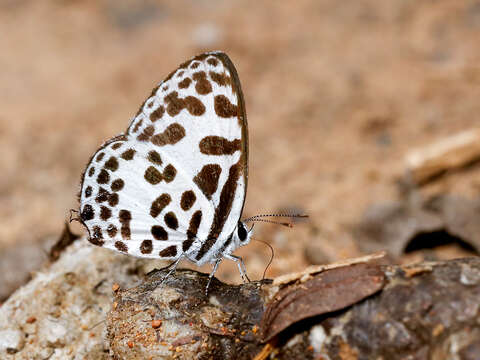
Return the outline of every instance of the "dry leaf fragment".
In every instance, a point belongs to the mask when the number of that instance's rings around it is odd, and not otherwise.
[[[350,265],[362,263],[367,263],[378,260],[383,259],[386,255],[386,251],[379,251],[374,253],[364,256],[356,258],[347,259],[336,262],[330,264],[309,266],[304,270],[300,272],[295,273],[291,273],[277,277],[273,280],[273,285],[276,286],[284,285],[298,280],[304,281],[310,278],[310,276],[316,274],[329,270]]]
[[[262,340],[267,341],[294,323],[307,318],[339,310],[349,306],[375,293],[384,287],[384,274],[379,265],[364,264],[360,263],[328,270],[314,276],[307,281],[286,286],[277,293],[267,307],[261,321]]]

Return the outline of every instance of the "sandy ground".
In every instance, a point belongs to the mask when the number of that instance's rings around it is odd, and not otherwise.
[[[256,226],[257,238],[271,243],[277,252],[268,276],[301,269],[308,264],[305,252],[318,252],[318,258],[328,261],[361,254],[348,229],[371,204],[398,198],[397,179],[405,170],[404,157],[408,151],[478,125],[480,109],[480,2],[451,0],[439,2],[411,0],[340,2],[334,0],[282,2],[235,1],[231,2],[209,1],[51,1],[5,0],[0,2],[0,203],[0,244],[3,248],[43,241],[59,234],[70,209],[78,206],[76,198],[81,174],[90,156],[103,141],[123,131],[150,90],[181,62],[206,50],[220,49],[228,53],[237,67],[246,99],[250,136],[250,177],[244,216],[287,209],[295,209],[310,214],[310,220],[291,229],[265,224]],[[474,166],[466,171],[448,176],[423,191],[478,195],[480,187],[479,168]],[[253,243],[237,252],[245,259],[253,279],[260,277],[269,258],[269,250],[263,244]],[[223,264],[218,273],[223,280],[240,281],[234,264]],[[84,229],[74,224],[73,230],[82,234]]]

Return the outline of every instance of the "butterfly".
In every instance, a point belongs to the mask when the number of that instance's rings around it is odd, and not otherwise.
[[[242,277],[248,279],[243,261],[232,252],[250,242],[253,231],[246,226],[246,221],[240,221],[246,195],[248,175],[248,132],[245,104],[238,74],[230,58],[224,52],[207,52],[183,63],[155,88],[141,106],[125,133],[108,140],[92,156],[82,176],[80,198],[79,220],[87,229],[90,243],[138,257],[174,260],[174,268],[183,257],[198,265],[209,263],[214,264],[210,280],[223,258],[235,261]],[[257,217],[246,219],[252,221]]]

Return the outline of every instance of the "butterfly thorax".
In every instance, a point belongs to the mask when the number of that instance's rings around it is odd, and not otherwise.
[[[230,255],[237,249],[248,244],[253,234],[253,229],[249,230],[243,222],[239,221],[237,226],[229,236],[224,238],[217,238],[211,252],[206,256],[203,257],[199,260],[194,260],[198,251],[198,246],[192,245],[192,251],[186,256],[198,266],[208,263],[214,263],[218,260]],[[198,240],[199,244],[206,242]]]

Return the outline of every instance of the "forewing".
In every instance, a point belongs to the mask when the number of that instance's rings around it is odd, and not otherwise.
[[[243,96],[237,72],[227,55],[220,52],[203,54],[184,63],[154,90],[149,98],[143,104],[128,130],[128,134],[141,142],[148,142],[160,148],[161,152],[166,154],[184,169],[215,210],[211,221],[210,231],[196,257],[198,261],[210,251],[218,238],[225,239],[230,235],[236,226],[241,215],[245,198],[248,174],[248,143],[247,122]]]

